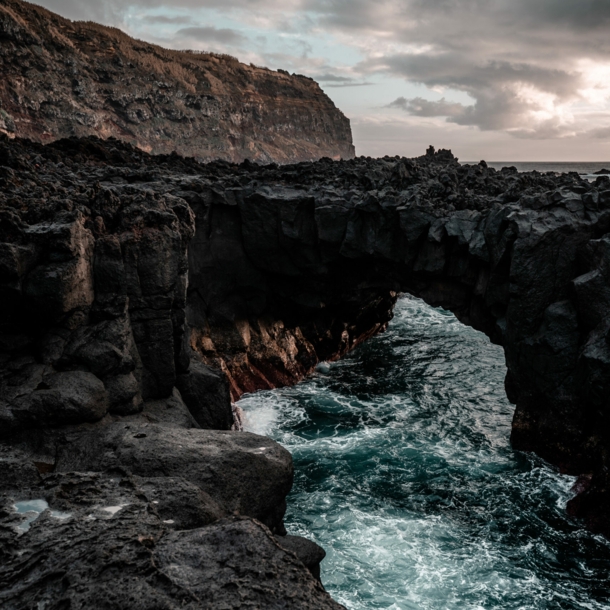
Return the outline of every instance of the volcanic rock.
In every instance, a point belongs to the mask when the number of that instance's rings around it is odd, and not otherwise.
[[[246,515],[257,519],[274,531],[285,533],[282,521],[286,506],[285,498],[292,485],[293,472],[291,455],[270,439],[248,433],[176,428],[157,424],[144,424],[131,422],[114,422],[102,428],[98,427],[59,447],[55,471],[60,472],[109,472],[122,470],[141,477],[182,477],[210,496],[228,514]]]
[[[113,475],[69,473],[49,475],[38,489],[23,489],[21,498],[45,496],[49,506],[24,529],[24,518],[15,513],[12,498],[0,495],[0,605],[8,610],[23,610],[34,607],[135,608],[145,610],[152,608],[285,608],[288,599],[291,607],[305,610],[340,609],[296,557],[279,546],[267,528],[257,521],[243,517],[217,518],[214,507],[204,498],[198,503],[208,509],[199,508],[199,523],[206,523],[205,527],[191,528],[184,520],[185,510],[169,517],[164,501],[171,495],[172,479],[163,479],[167,486],[161,489],[156,481]],[[193,501],[195,494],[185,491],[184,484],[177,484],[178,498]],[[198,511],[190,507],[191,516]]]
[[[460,320],[482,331],[506,350],[508,396],[516,405],[512,435],[514,448],[534,452],[587,483],[569,510],[608,536],[610,428],[610,180],[603,175],[590,183],[575,173],[559,175],[460,164],[449,151],[429,151],[422,158],[362,158],[278,166],[216,162],[205,165],[173,155],[150,156],[124,143],[93,138],[63,140],[46,145],[6,137],[0,141],[0,415],[2,442],[0,470],[14,473],[2,485],[7,498],[0,533],[9,535],[0,580],[14,608],[68,594],[75,603],[107,588],[105,554],[119,553],[131,567],[108,572],[117,600],[148,570],[146,584],[135,584],[148,605],[171,589],[186,604],[221,594],[202,579],[218,569],[220,581],[253,603],[274,608],[276,595],[253,584],[259,556],[274,566],[269,572],[295,583],[295,607],[337,607],[317,589],[304,563],[316,570],[300,542],[282,556],[271,534],[284,534],[281,521],[293,472],[289,454],[267,439],[230,430],[231,395],[298,382],[321,362],[335,360],[387,326],[400,291],[453,311]],[[120,543],[109,547],[90,527],[100,558],[83,558],[87,521],[64,533],[76,543],[58,547],[57,570],[37,572],[29,590],[19,564],[26,538],[9,538],[20,518],[10,509],[11,502],[42,497],[59,511],[56,492],[44,495],[46,481],[70,477],[102,477],[82,492],[83,506],[122,507],[115,515]],[[22,560],[34,564],[51,548],[51,532],[70,525],[44,513],[29,529],[43,536]],[[134,534],[139,495],[148,492],[161,517],[142,517]],[[82,559],[88,567],[76,572],[73,588],[61,568]],[[156,580],[156,566],[177,566],[170,580]],[[207,553],[210,547],[232,562],[229,571]],[[160,518],[173,547],[164,548],[157,527]],[[237,512],[247,520],[217,523]],[[234,579],[236,565],[243,566],[245,580]],[[236,550],[222,549],[223,540],[235,540]],[[201,544],[188,559],[184,549]],[[126,481],[118,491],[111,479]]]
[[[406,292],[454,312],[460,320],[482,331],[505,349],[507,367],[506,388],[508,397],[516,406],[512,434],[514,448],[535,452],[570,474],[593,473],[592,485],[579,513],[605,532],[608,481],[610,373],[610,182],[604,176],[591,183],[574,174],[517,173],[512,167],[497,171],[484,165],[462,165],[447,151],[431,152],[417,159],[360,159],[335,164],[323,162],[276,169],[242,170],[240,184],[228,177],[196,192],[180,191],[196,215],[196,231],[189,250],[189,287],[187,311],[192,345],[205,362],[228,372],[233,397],[255,390],[293,383],[311,372],[320,361],[333,361],[388,324],[398,292]]]
[[[310,571],[320,581],[320,564],[326,555],[324,549],[312,541],[302,537],[286,535],[275,538],[283,548],[295,554],[299,559]]]
[[[200,362],[193,360],[188,371],[177,377],[176,384],[184,401],[188,406],[193,417],[202,428],[223,430],[230,429],[233,424],[233,414],[231,405],[228,380],[222,372],[209,368]]]

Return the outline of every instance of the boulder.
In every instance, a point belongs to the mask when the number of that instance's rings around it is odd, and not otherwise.
[[[205,599],[210,608],[263,608],[274,610],[289,608],[309,610],[344,608],[330,599],[319,582],[309,575],[309,581],[302,578],[302,562],[278,545],[267,529],[255,522],[245,519],[233,519],[223,521],[204,529],[172,533],[165,537],[155,550],[155,560],[174,584],[190,592],[199,599]],[[257,559],[251,563],[244,563],[242,559],[247,554]]]
[[[109,407],[108,396],[103,383],[92,373],[81,371],[69,371],[50,374],[42,376],[41,381],[31,393],[16,399],[11,408],[15,418],[25,424],[39,427],[94,422],[100,420],[107,412]]]
[[[288,451],[268,438],[249,433],[175,428],[161,425],[135,422],[117,422],[82,434],[72,442],[60,447],[56,467],[58,472],[79,471],[107,472],[120,469],[142,477],[182,477],[206,493],[229,514],[245,515],[258,519],[274,532],[285,532],[282,521],[286,506],[285,498],[292,485],[293,475],[292,459]]]
[[[286,535],[276,537],[277,542],[282,548],[295,554],[298,559],[303,563],[317,580],[320,581],[320,564],[326,555],[324,549],[312,541],[299,536]]]

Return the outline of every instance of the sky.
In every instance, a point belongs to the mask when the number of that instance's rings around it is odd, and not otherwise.
[[[317,80],[324,91],[351,121],[357,155],[422,155],[428,145],[451,149],[462,161],[610,161],[610,0],[34,0],[39,4],[72,20],[91,20],[120,28],[132,36],[171,48],[229,53],[244,62],[306,75]]]

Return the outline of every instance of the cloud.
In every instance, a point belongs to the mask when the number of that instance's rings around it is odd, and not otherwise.
[[[583,85],[582,75],[577,72],[519,62],[489,61],[485,63],[469,62],[462,58],[443,53],[439,55],[393,55],[364,62],[360,67],[367,72],[383,71],[400,75],[413,82],[421,83],[432,89],[450,89],[466,93],[474,100],[474,104],[467,106],[445,102],[431,102],[420,98],[405,100],[403,109],[418,116],[448,116],[447,120],[461,125],[476,126],[483,130],[494,130],[507,131],[521,137],[561,137],[573,132],[573,115],[565,109],[569,104],[580,100],[579,90]],[[399,108],[399,99],[391,104]]]
[[[473,99],[473,105],[443,109],[423,99],[401,109],[419,116],[447,116],[449,121],[486,130],[504,131],[517,137],[555,138],[584,133],[588,128],[582,111],[605,97],[603,106],[607,111],[610,94],[610,80],[607,72],[591,84],[595,71],[610,64],[610,11],[606,0],[376,0],[307,0],[309,9],[318,13],[319,21],[359,47],[366,57],[353,69],[367,75],[383,73],[425,86],[437,92],[459,92]]]
[[[604,128],[599,128],[592,130],[588,133],[589,136],[596,139],[610,139],[610,127],[602,127]]]
[[[346,77],[328,73],[324,74],[321,74],[316,77],[316,80],[323,82],[333,82],[342,84],[345,83],[350,83],[354,81],[354,78]]]
[[[328,88],[353,87],[369,86],[373,84],[365,81],[364,82],[350,77],[341,76],[329,73],[325,73],[317,75],[315,73],[312,77],[317,81],[324,84],[324,86]]]
[[[325,87],[328,88],[337,88],[350,87],[354,87],[373,86],[373,83],[364,81],[365,82],[356,82],[336,84],[326,84]],[[314,80],[318,80],[316,79],[314,78]]]
[[[227,28],[218,29],[212,26],[198,26],[179,29],[176,33],[176,37],[180,39],[195,39],[200,42],[217,42],[232,46],[237,46],[246,42],[248,39],[238,31]]]
[[[119,0],[36,0],[35,3],[72,20],[79,21],[93,21],[109,25],[119,26],[123,24],[123,17],[124,7]]]
[[[321,23],[346,31],[381,34],[396,41],[433,43],[440,46],[462,48],[475,46],[482,41],[492,46],[505,45],[512,39],[511,47],[518,48],[523,41],[529,41],[528,48],[538,45],[564,46],[577,40],[579,48],[588,39],[595,48],[603,41],[608,50],[607,32],[610,21],[607,0],[375,0],[305,0],[301,6],[317,14]],[[468,32],[469,38],[462,37]]]
[[[190,17],[186,16],[176,16],[154,15],[147,15],[142,18],[143,23],[154,25],[156,24],[167,25],[173,25],[186,24],[191,22]]]
[[[534,65],[530,63],[488,59],[483,61],[472,58],[457,56],[451,53],[423,54],[412,54],[402,53],[366,60],[359,65],[360,69],[366,72],[388,72],[400,75],[412,81],[424,84],[430,87],[442,87],[458,89],[472,94],[489,88],[496,89],[513,84],[527,84],[552,94],[560,98],[569,98],[575,95],[575,91],[580,83],[581,74],[560,69]]]
[[[420,97],[409,99],[403,97],[399,97],[388,105],[389,108],[399,108],[414,116],[427,117],[454,117],[463,116],[466,110],[465,106],[460,103],[448,102],[443,98],[437,101],[430,101]]]
[[[71,19],[86,19],[99,18],[103,16],[107,19],[122,20],[124,13],[133,8],[140,9],[177,8],[200,9],[220,9],[228,12],[241,9],[266,11],[270,9],[279,10],[297,9],[302,4],[301,0],[151,0],[131,0],[127,2],[120,0],[37,0],[37,4]]]

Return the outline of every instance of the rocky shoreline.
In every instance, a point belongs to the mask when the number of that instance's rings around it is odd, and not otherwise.
[[[516,407],[512,437],[515,449],[534,451],[566,472],[581,475],[580,492],[568,508],[591,528],[608,535],[608,400],[610,389],[610,179],[602,175],[592,184],[575,174],[555,175],[459,164],[450,152],[429,150],[425,157],[321,161],[281,166],[215,162],[204,165],[175,155],[151,156],[117,140],[69,139],[46,145],[0,136],[0,533],[0,603],[7,608],[86,606],[160,608],[282,607],[301,608],[338,608],[316,578],[324,552],[308,540],[287,536],[282,520],[292,480],[291,455],[267,438],[233,431],[232,401],[244,392],[296,383],[323,361],[336,359],[386,327],[399,292],[407,292],[448,309],[504,347],[507,363],[507,394]],[[22,532],[25,516],[14,511],[15,502],[43,500],[49,507]]]

